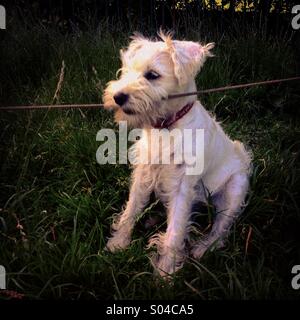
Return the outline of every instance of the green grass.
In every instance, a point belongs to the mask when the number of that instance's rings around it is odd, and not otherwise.
[[[0,178],[0,263],[7,268],[7,288],[25,294],[27,298],[98,299],[244,299],[297,298],[300,294],[291,288],[291,267],[300,262],[299,163],[300,124],[299,119],[299,82],[269,87],[263,87],[220,93],[202,97],[201,101],[218,119],[232,138],[241,140],[251,147],[254,154],[254,167],[249,204],[230,235],[226,248],[209,252],[199,261],[188,259],[183,269],[175,275],[173,287],[154,279],[149,257],[150,252],[145,249],[148,239],[156,230],[146,230],[142,218],[134,232],[132,245],[127,251],[111,254],[103,251],[110,227],[112,215],[120,211],[127,198],[130,169],[124,165],[98,165],[95,156],[99,144],[95,141],[97,131],[105,127],[114,127],[111,114],[102,110],[85,110],[12,112],[0,114],[1,137],[0,152],[1,161]],[[60,103],[90,103],[100,101],[103,87],[107,81],[113,78],[119,66],[118,50],[127,43],[129,32],[108,32],[104,23],[96,30],[78,31],[68,35],[38,24],[18,25],[8,32],[2,41],[0,49],[0,101],[2,105],[12,104],[52,103],[62,61],[66,61],[66,73],[59,99]],[[215,57],[206,64],[197,79],[199,87],[207,88],[257,80],[278,78],[300,74],[293,45],[288,36],[267,36],[264,30],[241,33],[238,29],[227,35],[194,27],[191,38],[216,42]],[[161,206],[149,206],[145,215],[157,215],[161,213]],[[251,229],[252,233],[246,253],[247,238]]]

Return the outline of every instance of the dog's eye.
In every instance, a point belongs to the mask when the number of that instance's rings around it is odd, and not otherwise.
[[[155,80],[159,78],[160,76],[157,72],[153,71],[149,71],[145,73],[144,76],[147,80]]]

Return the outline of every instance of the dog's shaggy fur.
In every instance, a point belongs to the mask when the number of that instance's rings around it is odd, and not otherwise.
[[[148,153],[151,145],[150,131],[158,120],[170,117],[190,103],[194,103],[192,109],[168,129],[204,129],[204,169],[201,175],[186,175],[187,164],[139,164],[134,167],[129,198],[126,208],[113,225],[114,231],[105,248],[111,251],[125,248],[130,244],[132,232],[137,214],[141,213],[153,191],[165,204],[167,211],[167,231],[151,239],[149,243],[157,245],[158,257],[153,263],[161,276],[171,275],[181,266],[186,256],[185,244],[188,234],[193,203],[200,201],[206,202],[206,188],[211,193],[217,213],[212,229],[208,235],[193,244],[191,255],[196,258],[200,258],[210,246],[222,244],[232,224],[242,209],[248,188],[251,163],[250,153],[246,151],[242,143],[238,141],[232,141],[224,132],[221,127],[202,106],[195,96],[183,97],[176,99],[164,100],[169,94],[196,91],[195,78],[207,58],[212,56],[213,42],[206,45],[189,41],[177,41],[172,39],[171,35],[159,32],[160,40],[151,40],[137,34],[133,37],[127,50],[121,50],[122,69],[119,80],[109,82],[103,97],[105,107],[115,109],[116,121],[127,121],[131,126],[143,129],[142,137],[135,145],[137,156]],[[161,153],[161,149],[157,147],[156,152]],[[195,144],[194,140],[187,143]]]

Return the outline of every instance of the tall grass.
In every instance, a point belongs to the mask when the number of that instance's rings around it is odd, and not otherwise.
[[[300,214],[298,201],[299,181],[299,143],[300,139],[299,110],[299,83],[291,83],[270,87],[260,87],[199,97],[207,109],[214,113],[232,138],[241,140],[252,148],[254,155],[254,167],[248,206],[229,237],[226,248],[209,252],[199,261],[188,259],[183,269],[174,276],[174,287],[153,280],[152,268],[145,248],[148,238],[158,229],[164,227],[164,222],[149,230],[144,225],[145,216],[139,222],[133,236],[133,242],[128,250],[114,254],[103,251],[113,214],[120,211],[128,196],[129,168],[123,165],[100,165],[96,163],[95,154],[97,149],[96,134],[99,129],[114,126],[111,115],[103,110],[38,111],[1,113],[0,226],[0,263],[6,267],[8,274],[7,288],[23,293],[29,298],[98,299],[186,299],[247,299],[296,298],[298,293],[291,288],[291,267],[300,260],[299,241]],[[0,46],[0,101],[2,105],[41,103],[51,103],[55,92],[63,59],[66,67],[64,80],[59,96],[59,103],[87,103],[100,101],[103,88],[106,82],[114,77],[119,65],[119,48],[127,44],[130,31],[118,26],[113,29],[103,21],[95,28],[88,28],[84,31],[75,28],[71,33],[63,34],[58,29],[23,21],[7,32]],[[216,42],[215,58],[207,62],[197,79],[198,87],[207,88],[255,80],[279,78],[299,74],[299,66],[289,34],[282,36],[269,36],[264,29],[245,28],[242,32],[237,26],[226,33],[216,32],[212,25],[195,24],[179,28],[177,37]],[[159,205],[149,206],[145,215],[161,215],[162,209]],[[198,213],[206,218],[206,211],[201,207]]]

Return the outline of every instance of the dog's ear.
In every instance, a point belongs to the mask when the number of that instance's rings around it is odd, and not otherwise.
[[[169,48],[170,52],[174,65],[174,71],[175,75],[178,80],[180,85],[183,85],[188,82],[191,77],[194,78],[201,68],[208,57],[212,57],[214,55],[209,51],[214,48],[214,43],[209,43],[206,45],[201,45],[200,43],[188,41],[178,41],[174,40]]]
[[[141,34],[137,32],[136,32],[130,37],[131,41],[127,49],[122,49],[120,50],[120,54],[121,60],[123,65],[126,65],[128,61],[132,59],[134,56],[137,50],[138,50],[143,47],[143,45],[149,41],[148,39]]]
[[[126,64],[126,59],[125,55],[126,51],[125,49],[120,49],[119,54],[120,52],[120,58],[123,66],[127,65]]]

